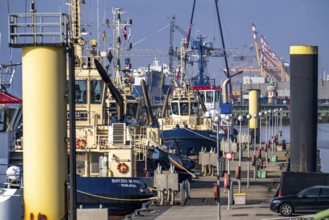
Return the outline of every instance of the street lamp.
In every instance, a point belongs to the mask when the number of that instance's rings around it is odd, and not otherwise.
[[[266,122],[265,126],[266,124],[265,130],[266,128],[265,134],[266,132],[265,137],[266,135],[265,139],[265,143],[266,159],[266,165],[267,167],[268,157],[268,127],[267,123],[268,125],[268,120],[267,116],[268,112],[266,110],[264,113],[266,121]]]
[[[280,139],[281,140],[279,140],[281,144],[282,142],[282,114],[283,108],[280,108],[279,111],[280,120],[279,129],[280,137],[279,135]]]
[[[232,153],[231,152],[230,139],[230,125],[231,115],[225,115],[225,117],[224,117],[226,121],[227,125],[227,136],[228,148],[228,152]],[[227,209],[231,209],[231,191],[230,174],[230,160],[228,160],[227,164],[228,168],[227,170],[228,170],[227,172],[229,181],[228,198],[228,205]]]
[[[254,145],[253,149],[254,153],[253,155],[254,161],[254,181],[256,178],[256,121],[258,117],[258,115],[256,112],[254,115]]]
[[[242,150],[242,136],[241,125],[244,119],[244,116],[240,115],[238,116],[239,126],[240,124],[239,129],[239,138],[240,136],[239,141],[240,139],[239,144],[239,157],[238,178],[239,176],[238,183],[239,184],[238,189],[239,193],[241,193],[241,166]]]
[[[276,120],[277,122],[276,118],[277,114],[277,109],[274,109],[273,115],[274,119],[273,130],[273,137],[275,137],[276,133]],[[273,139],[274,141],[274,138]]]
[[[248,115],[247,113],[246,118],[248,121],[248,127],[247,125],[248,129],[247,133],[248,137],[247,135],[248,139],[247,137],[248,144],[247,149],[248,154],[247,155],[248,159],[247,164],[247,188],[249,188],[250,171],[250,133],[249,122],[252,117],[249,113]]]
[[[261,129],[262,125],[262,121],[261,123],[262,117],[264,114],[263,112],[259,112],[258,116],[259,115],[260,122],[259,127],[259,150],[261,154],[262,147],[261,143],[263,142],[261,142],[262,136]]]
[[[215,116],[214,121],[216,123],[217,129],[217,191],[218,209],[218,220],[222,219],[221,218],[221,214],[220,199],[220,171],[221,167],[220,160],[221,159],[220,156],[219,138],[219,125],[221,120],[219,116]]]

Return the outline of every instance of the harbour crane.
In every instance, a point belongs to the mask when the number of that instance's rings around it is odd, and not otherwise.
[[[241,71],[245,73],[259,73],[261,76],[271,78],[274,82],[290,81],[289,71],[287,71],[285,66],[286,64],[283,59],[278,56],[270,46],[263,35],[261,35],[260,40],[260,45],[259,42],[258,35],[255,24],[252,22],[252,29],[253,37],[256,59],[247,59],[243,62],[236,66],[230,68],[232,72]]]

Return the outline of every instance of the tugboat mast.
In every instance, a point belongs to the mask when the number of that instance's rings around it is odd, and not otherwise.
[[[121,48],[121,35],[120,37],[121,30],[123,30],[123,34],[126,41],[127,36],[126,29],[131,26],[132,22],[130,19],[129,22],[121,23],[121,15],[125,13],[122,9],[123,8],[115,8],[112,10],[113,18],[113,24],[108,25],[112,27],[113,27],[113,47],[109,49],[111,50],[109,51],[114,51],[114,56],[115,54],[116,61],[114,64],[115,82],[118,87],[120,87],[121,83],[121,78],[120,73],[121,69],[120,58]]]

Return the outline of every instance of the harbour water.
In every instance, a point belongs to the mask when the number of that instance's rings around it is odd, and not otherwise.
[[[328,161],[329,155],[329,123],[318,123],[317,138],[317,147],[320,151],[321,167],[321,171],[327,173],[329,173],[329,159]],[[282,128],[282,139],[286,141],[286,143],[290,143],[290,125],[283,125]],[[266,127],[264,124],[261,128],[262,143],[266,140],[266,130],[268,133],[271,128],[273,131],[273,126],[272,128]],[[248,132],[248,128],[246,125],[242,125],[241,129],[242,133],[246,133]],[[236,125],[235,127],[239,132],[239,126]],[[268,135],[269,137],[269,132]]]

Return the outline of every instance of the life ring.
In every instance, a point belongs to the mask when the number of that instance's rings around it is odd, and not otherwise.
[[[119,163],[117,166],[118,171],[123,174],[127,173],[128,171],[128,165],[124,163]]]
[[[76,147],[79,149],[84,149],[86,147],[87,143],[85,139],[81,138],[79,139],[77,139],[76,143]]]

